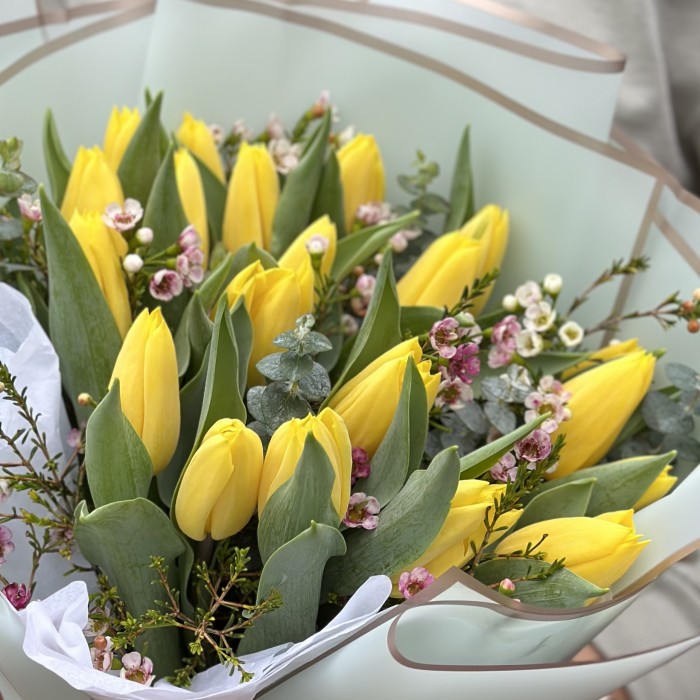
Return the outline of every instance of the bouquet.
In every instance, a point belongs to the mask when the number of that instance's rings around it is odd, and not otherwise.
[[[541,280],[518,280],[500,302],[486,306],[508,244],[510,214],[495,203],[476,209],[468,129],[462,135],[448,199],[431,189],[440,167],[419,151],[411,172],[398,177],[406,201],[386,203],[384,165],[375,138],[335,127],[336,112],[325,92],[287,131],[275,117],[256,133],[240,121],[228,134],[187,114],[172,138],[161,124],[162,95],[147,96],[147,111],[114,109],[102,148],[81,149],[70,163],[49,112],[44,135],[51,195],[21,171],[19,141],[3,141],[3,277],[19,293],[4,287],[9,309],[32,307],[34,343],[51,352],[38,326],[44,328],[59,359],[70,432],[49,435],[34,404],[32,381],[22,384],[10,361],[0,364],[2,392],[16,426],[0,428],[10,458],[2,463],[1,564],[12,559],[17,525],[24,527],[33,555],[24,578],[9,580],[0,567],[4,598],[26,617],[26,653],[48,666],[53,655],[65,680],[97,697],[114,697],[154,683],[161,693],[255,693],[285,679],[355,636],[390,627],[400,639],[398,619],[417,609],[423,626],[431,621],[429,601],[455,586],[467,594],[466,619],[478,622],[476,601],[489,600],[489,616],[516,610],[512,623],[536,627],[512,653],[515,664],[542,635],[570,640],[535,657],[542,663],[564,662],[618,611],[656,563],[682,553],[678,539],[658,533],[664,555],[635,575],[633,566],[656,533],[638,528],[649,504],[649,525],[686,501],[689,481],[669,498],[674,459],[686,470],[698,462],[700,445],[691,436],[700,377],[692,367],[667,364],[668,388],[650,391],[657,355],[630,338],[595,349],[596,333],[612,333],[627,320],[648,316],[667,328],[680,319],[692,334],[699,328],[700,293],[667,295],[649,309],[608,316],[585,328],[575,314],[600,285],[643,272],[649,263],[644,256],[615,261],[565,308],[559,299],[565,282],[555,269]],[[88,617],[86,587],[72,583],[56,598],[31,604],[43,557],[61,555],[92,582]],[[15,493],[28,495],[31,507],[13,507]],[[65,418],[54,406],[54,434]]]

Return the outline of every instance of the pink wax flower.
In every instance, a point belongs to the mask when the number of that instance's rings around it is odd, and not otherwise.
[[[182,293],[184,284],[181,277],[176,271],[163,268],[154,274],[149,284],[149,293],[156,299],[167,302]]]
[[[369,477],[371,470],[370,461],[367,452],[361,448],[352,448],[352,460],[351,483],[353,486],[358,479]]]
[[[546,431],[539,429],[535,429],[532,433],[516,443],[514,447],[515,453],[518,458],[527,460],[529,462],[535,462],[540,461],[548,457],[551,452],[552,447],[550,435]]]
[[[473,389],[466,383],[457,378],[453,379],[447,378],[440,383],[435,402],[436,407],[448,407],[454,410],[462,409],[464,404],[473,400]]]
[[[42,215],[40,201],[37,199],[33,201],[31,195],[27,194],[23,194],[17,201],[22,216],[27,219],[34,222],[38,222],[42,220]]]
[[[447,317],[435,323],[429,332],[428,337],[432,347],[437,351],[440,356],[447,359],[452,358],[456,354],[457,350],[453,343],[461,337],[461,330],[459,322],[454,317]]]
[[[435,578],[428,570],[422,567],[416,567],[410,572],[404,572],[400,575],[398,583],[399,590],[406,600],[408,600],[434,582]]]
[[[106,672],[111,670],[113,658],[113,643],[111,637],[107,636],[99,635],[94,638],[93,645],[90,650],[93,668],[99,671]]]
[[[109,227],[120,232],[125,232],[133,229],[143,216],[143,209],[139,201],[127,197],[123,208],[117,203],[112,203],[107,206],[102,217],[103,222]]]
[[[140,683],[147,687],[151,685],[156,677],[153,674],[153,662],[147,657],[141,657],[140,652],[131,652],[123,656],[121,660],[123,668],[121,669],[120,676],[125,679]]]
[[[346,526],[353,528],[361,527],[370,530],[377,528],[378,520],[377,514],[380,512],[380,505],[376,498],[369,496],[362,492],[358,492],[351,495],[347,511],[343,521]]]
[[[12,541],[12,533],[10,529],[0,524],[0,566],[5,562],[5,555],[13,552],[15,548],[14,544]]]
[[[497,481],[506,482],[515,480],[517,473],[516,459],[512,452],[508,452],[501,457],[501,458],[490,470],[491,476]]]
[[[2,591],[12,606],[17,610],[21,610],[27,606],[31,599],[31,592],[26,588],[25,584],[19,584],[15,582],[5,586]]]
[[[178,241],[178,245],[183,252],[192,247],[199,248],[201,245],[201,238],[194,226],[189,225],[179,234]]]
[[[467,384],[472,383],[474,377],[480,373],[481,365],[478,357],[479,347],[476,343],[472,342],[460,345],[455,350],[454,355],[450,358],[447,370],[449,376],[458,379]]]

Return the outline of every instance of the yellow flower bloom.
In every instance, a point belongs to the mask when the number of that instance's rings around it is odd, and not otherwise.
[[[89,149],[80,146],[70,174],[61,208],[61,213],[66,221],[69,221],[76,210],[82,213],[93,211],[103,213],[107,205],[115,202],[122,206],[124,205],[124,198],[120,182],[115,172],[109,165],[102,151],[97,146]]]
[[[170,331],[163,318],[160,307],[150,312],[147,308],[137,317],[127,334],[115,364],[110,383],[117,377],[120,382],[120,392],[122,411],[142,440],[152,460],[154,473],[158,473],[166,467],[176,449],[180,425],[180,407],[177,366],[174,343]]]
[[[216,144],[210,130],[204,121],[195,119],[190,113],[185,113],[181,125],[176,133],[177,141],[184,146],[193,154],[224,184],[225,180],[223,168]]]
[[[459,230],[439,237],[428,247],[397,284],[399,300],[402,306],[427,306],[452,308],[457,304],[466,286],[471,287],[475,279],[499,266],[507,244],[509,224],[508,213],[492,204],[483,208]],[[480,296],[475,314],[482,309],[488,298],[487,294]]]
[[[555,435],[562,434],[566,435],[566,442],[561,452],[558,467],[548,478],[564,476],[581,468],[597,464],[608,451],[627,421],[644,397],[652,381],[656,357],[640,349],[599,365],[574,377],[564,384],[564,390],[572,393],[568,405],[572,413],[571,419],[561,424]]]
[[[440,531],[428,548],[416,561],[401,570],[410,571],[416,567],[424,567],[436,578],[453,566],[460,568],[473,558],[472,541],[478,549],[483,541],[485,533],[484,518],[488,509],[494,507],[494,498],[497,502],[506,488],[506,484],[491,484],[479,479],[460,481],[450,505],[450,510]],[[510,511],[498,518],[497,527],[510,528],[519,518],[521,511]],[[494,543],[506,530],[502,530],[493,534],[489,542]],[[395,572],[392,578],[396,587],[401,572]]]
[[[329,404],[343,419],[348,428],[353,447],[363,448],[370,457],[373,456],[387,431],[397,409],[408,359],[412,358],[416,364],[426,389],[428,408],[432,407],[440,382],[440,374],[431,374],[431,361],[421,361],[422,353],[418,340],[414,338],[403,342],[385,353],[371,363],[361,372],[344,385],[331,400]]]
[[[313,280],[308,288],[309,281],[300,280],[297,274],[292,270],[279,267],[265,270],[260,262],[256,261],[237,274],[227,287],[226,291],[229,307],[232,307],[239,298],[243,296],[245,305],[252,322],[254,331],[253,344],[248,370],[248,385],[264,384],[264,380],[255,367],[258,361],[267,355],[278,350],[272,343],[273,339],[282,332],[294,329],[297,318],[313,309],[308,300],[313,299]]]
[[[279,181],[276,169],[272,158],[264,145],[250,145],[244,142],[239,149],[237,160],[229,181],[223,221],[222,241],[225,247],[233,252],[250,243],[254,243],[260,248],[267,250],[271,248],[272,229],[275,212],[279,198]]]
[[[307,245],[311,239],[316,238],[325,239],[327,247],[321,259],[320,270],[323,275],[329,275],[335,258],[337,242],[337,232],[335,224],[325,215],[308,226],[292,243],[279,260],[280,267],[295,270],[302,281],[303,288],[313,294],[315,277],[310,255]],[[304,305],[310,309],[313,305],[313,298],[304,300]]]
[[[174,155],[175,172],[179,197],[188,223],[194,227],[201,239],[201,248],[204,253],[205,261],[209,258],[209,241],[207,211],[204,190],[199,169],[195,161],[186,148],[179,148]]]
[[[255,512],[263,462],[263,449],[259,436],[237,419],[221,419],[214,423],[204,437],[201,444],[187,466],[178,491],[175,506],[176,520],[182,531],[190,538],[200,541],[209,533],[214,540],[221,540],[231,536],[243,529]]]
[[[641,551],[649,542],[635,532],[632,509],[599,515],[595,518],[583,517],[557,518],[529,525],[509,535],[498,544],[495,551],[499,556],[525,550],[529,542],[533,546],[546,534],[544,542],[537,548],[537,552],[545,555],[545,561],[552,562],[557,559],[565,559],[564,564],[568,569],[597,586],[607,588],[624,575],[634,562]]]
[[[385,181],[384,168],[380,152],[374,137],[370,135],[358,134],[338,150],[337,154],[344,199],[344,210],[346,231],[351,232],[357,209],[360,205],[372,202],[383,202],[385,195]]]
[[[112,110],[106,129],[104,140],[104,151],[106,159],[113,171],[117,171],[129,143],[140,123],[140,114],[138,108],[130,109],[126,107],[119,109],[115,106]]]
[[[122,269],[121,262],[128,251],[128,246],[122,235],[104,225],[100,214],[93,212],[82,214],[76,210],[71,218],[69,224],[79,243],[116,322],[120,335],[124,338],[131,324],[131,311],[128,292]]]
[[[670,474],[671,465],[667,465],[656,478],[644,493],[633,506],[634,511],[638,511],[665,496],[672,488],[678,479]]]
[[[317,416],[309,415],[303,419],[293,419],[285,423],[276,430],[270,441],[264,462],[258,499],[258,511],[261,515],[269,499],[276,490],[292,477],[301,456],[307,435],[311,432],[327,455],[335,473],[335,479],[331,494],[331,500],[340,520],[345,516],[350,498],[350,482],[352,467],[352,449],[347,429],[341,417],[331,409],[326,408]]]

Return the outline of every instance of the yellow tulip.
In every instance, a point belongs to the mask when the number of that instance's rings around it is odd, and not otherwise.
[[[677,481],[677,477],[670,475],[671,465],[667,465],[660,473],[644,493],[633,506],[634,511],[638,511],[665,496],[671,489]]]
[[[207,211],[204,190],[199,169],[195,161],[186,148],[179,148],[174,155],[175,173],[178,192],[187,222],[193,226],[201,238],[201,248],[207,261],[209,253],[209,241]]]
[[[328,457],[335,474],[335,478],[331,494],[332,503],[340,521],[346,513],[350,497],[352,462],[352,449],[347,429],[341,417],[331,409],[325,408],[317,417],[310,414],[302,419],[291,419],[279,427],[271,438],[264,461],[258,499],[258,511],[261,515],[269,499],[276,490],[292,477],[301,456],[307,435],[311,433],[320,444]]]
[[[244,528],[255,512],[263,462],[263,450],[260,437],[237,419],[221,419],[214,423],[205,435],[200,445],[185,469],[178,491],[175,506],[176,520],[181,530],[190,538],[201,542],[209,533],[214,540],[222,540],[235,534]]]
[[[237,159],[229,181],[225,206],[222,236],[222,242],[227,249],[234,252],[246,244],[253,243],[268,251],[271,247],[272,229],[275,212],[279,198],[279,180],[273,159],[264,145],[250,145],[244,142],[240,147]]]
[[[559,518],[531,524],[505,537],[496,547],[496,554],[505,555],[525,550],[528,544],[536,544],[543,536],[548,535],[535,552],[543,554],[546,561],[551,562],[557,559],[565,559],[564,564],[571,571],[601,588],[607,588],[624,575],[634,562],[641,551],[649,542],[635,532],[632,509],[605,513],[594,518],[584,517]]]
[[[126,107],[119,109],[115,106],[112,110],[106,129],[104,140],[104,151],[106,159],[112,170],[116,172],[133,135],[140,123],[140,114],[138,108],[130,109]]]
[[[207,125],[204,121],[195,119],[190,113],[185,113],[181,124],[176,134],[177,141],[184,146],[206,166],[221,182],[225,184],[225,176],[217,147],[211,132]]]
[[[444,524],[436,537],[424,553],[410,565],[403,567],[402,571],[410,571],[416,567],[424,567],[436,578],[453,566],[461,568],[473,557],[472,541],[478,549],[484,539],[485,531],[484,518],[489,508],[493,509],[495,499],[497,502],[506,489],[506,484],[491,484],[479,479],[459,481]],[[519,518],[521,511],[509,511],[498,519],[496,527],[510,528]],[[489,542],[493,543],[505,533],[505,529],[494,532]],[[396,586],[400,572],[396,572],[392,578]]]
[[[61,212],[65,220],[69,221],[76,210],[82,213],[92,211],[102,214],[108,205],[115,202],[123,206],[124,198],[120,182],[115,172],[108,163],[103,152],[97,146],[89,149],[80,146],[68,180],[61,208]]]
[[[279,260],[280,267],[295,270],[302,281],[303,288],[313,294],[315,277],[310,255],[307,245],[312,238],[318,238],[325,239],[326,250],[322,254],[319,268],[322,275],[329,275],[335,258],[337,242],[337,232],[335,224],[330,220],[328,216],[324,215],[306,228],[292,243]],[[304,300],[305,306],[311,308],[313,304],[313,298]]]
[[[427,306],[452,308],[458,303],[466,286],[471,287],[475,280],[500,265],[508,239],[509,220],[508,213],[492,204],[483,208],[459,230],[439,237],[427,248],[396,285],[401,306]],[[487,293],[478,299],[475,314],[482,309],[488,298]]]
[[[597,366],[601,363],[617,358],[639,349],[640,347],[636,338],[632,338],[624,341],[610,344],[590,354],[589,358],[578,363],[574,366],[566,370],[562,374],[562,379],[566,380],[581,372]]]
[[[652,381],[656,357],[640,349],[597,366],[576,376],[564,383],[564,390],[572,393],[567,405],[572,413],[571,419],[562,423],[554,435],[561,434],[566,435],[566,442],[562,450],[556,471],[546,477],[553,478],[564,476],[581,468],[597,464],[608,451],[624,426],[645,395]]]
[[[344,385],[332,398],[329,404],[343,419],[347,426],[353,447],[364,449],[370,457],[374,455],[389,427],[397,408],[403,383],[403,378],[408,361],[411,357],[416,364],[426,389],[428,408],[432,407],[440,382],[440,374],[431,374],[431,361],[421,361],[422,353],[419,341],[414,338],[399,344],[376,359],[361,372]]]
[[[165,468],[173,455],[178,442],[180,422],[180,407],[177,364],[173,339],[159,307],[152,311],[145,309],[136,319],[127,334],[115,364],[110,383],[117,377],[120,382],[120,392],[122,411],[142,440],[151,458],[156,475]]]
[[[360,205],[372,202],[383,202],[385,195],[385,181],[384,168],[380,152],[374,137],[370,135],[358,134],[337,151],[337,155],[344,200],[344,210],[346,231],[351,232],[356,213]]]
[[[121,337],[124,338],[131,324],[131,310],[128,292],[122,268],[121,261],[128,252],[128,245],[122,236],[116,231],[105,226],[99,213],[91,212],[83,214],[77,211],[71,217],[69,224],[84,253],[118,327]]]
[[[267,355],[280,350],[271,343],[276,336],[285,331],[294,329],[297,318],[313,309],[308,301],[313,299],[313,280],[304,283],[294,271],[278,267],[265,270],[260,262],[256,261],[237,274],[226,289],[228,303],[231,308],[239,298],[243,297],[246,309],[253,325],[253,345],[248,370],[248,385],[264,384],[264,380],[255,367],[258,361]]]

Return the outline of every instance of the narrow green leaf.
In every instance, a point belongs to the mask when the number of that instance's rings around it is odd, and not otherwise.
[[[279,258],[293,241],[308,225],[321,178],[331,125],[331,113],[328,109],[321,122],[307,144],[297,166],[287,177],[279,199],[273,223],[271,250],[274,257]]]
[[[174,151],[172,143],[159,168],[146,204],[143,225],[152,229],[154,233],[154,239],[152,245],[152,251],[160,251],[177,242],[178,237],[187,225],[187,222],[178,192],[175,172],[174,157]]]
[[[189,377],[198,370],[201,365],[205,352],[211,338],[212,330],[212,324],[202,304],[200,292],[196,291],[192,296],[186,308],[176,332],[174,338],[178,367],[178,377],[184,377],[190,368]]]
[[[63,383],[80,419],[86,419],[90,412],[77,404],[77,396],[85,391],[98,401],[104,396],[122,341],[114,319],[80,246],[72,231],[42,187],[40,193],[49,276],[49,324],[51,340],[61,361],[61,370]]]
[[[211,271],[200,286],[197,291],[200,297],[203,307],[207,313],[210,313],[225,290],[228,284],[234,276],[232,272],[233,268],[234,258],[233,254],[227,253],[225,257],[216,268]]]
[[[303,450],[292,477],[281,486],[269,499],[260,517],[257,533],[259,549],[263,562],[267,561],[280,547],[307,529],[312,521],[335,527],[339,525],[340,519],[332,504],[331,494],[336,475],[327,454],[310,432],[306,437]]]
[[[236,302],[230,314],[232,328],[236,344],[238,356],[238,386],[241,397],[245,395],[248,367],[253,345],[253,335],[254,331],[252,322],[244,303],[244,299],[241,296]]]
[[[264,566],[258,587],[257,602],[261,603],[275,591],[282,597],[282,606],[262,616],[246,632],[238,648],[238,654],[243,655],[289,642],[302,642],[315,632],[323,571],[328,559],[345,554],[345,542],[337,528],[321,524],[312,523],[310,527],[276,551]]]
[[[554,351],[544,351],[537,356],[528,360],[528,365],[534,368],[542,374],[550,374],[557,375],[575,366],[589,357],[591,353],[558,352]]]
[[[340,376],[329,396],[324,403],[324,407],[343,384],[354,377],[365,367],[382,354],[401,342],[402,338],[399,326],[399,304],[393,272],[391,252],[387,252],[384,256],[378,272],[375,289],[363,323],[357,335],[351,352]]]
[[[421,376],[411,357],[404,373],[401,393],[397,409],[387,432],[372,459],[370,476],[366,479],[359,480],[355,490],[370,494],[376,498],[383,508],[400,491],[409,475],[419,467],[422,459],[427,432],[428,422],[427,396]]]
[[[548,413],[538,417],[509,433],[481,447],[460,459],[461,471],[461,479],[467,479],[478,478],[498,462],[501,457],[512,448],[514,444],[541,425],[551,414]]]
[[[468,125],[464,130],[458,151],[452,179],[449,201],[450,205],[450,211],[445,221],[443,233],[451,232],[460,229],[474,214],[474,186],[471,165],[470,132]]]
[[[60,140],[57,127],[51,110],[46,110],[43,128],[43,151],[53,199],[57,207],[61,206],[72,167],[70,162],[66,155]]]
[[[152,556],[162,557],[175,586],[177,579],[175,559],[185,551],[184,543],[167,517],[153,502],[141,498],[116,502],[98,508],[90,513],[85,503],[80,503],[75,511],[74,536],[83,556],[107,575],[111,585],[115,586],[129,613],[137,617],[150,609],[159,610],[158,601],[163,599],[164,592],[161,586],[154,583],[157,579],[156,572],[150,566]],[[137,648],[150,657],[163,676],[169,675],[182,665],[178,631],[173,627],[148,631],[138,639]]]
[[[526,506],[517,522],[512,529],[516,530],[531,524],[557,518],[568,517],[577,517],[586,515],[587,510],[595,483],[594,479],[583,479],[578,481],[560,485],[536,495]]]
[[[339,281],[348,276],[354,267],[365,262],[379,251],[395,233],[408,226],[418,218],[421,212],[415,211],[398,218],[386,224],[382,224],[357,231],[338,241],[335,258],[331,273],[333,279]]]
[[[444,315],[444,309],[426,306],[411,306],[407,307],[401,307],[400,314],[400,323],[401,331],[403,335],[417,336],[425,334],[432,328],[433,324],[442,319]]]
[[[392,575],[400,572],[423,554],[440,530],[447,516],[459,479],[459,461],[455,448],[450,448],[437,455],[427,469],[414,471],[399,494],[380,512],[377,528],[371,531],[355,530],[346,534],[348,552],[345,557],[329,562],[324,579],[324,590],[334,592],[341,596],[350,595],[370,576],[376,574]]]
[[[137,199],[142,205],[148,201],[152,189],[161,165],[161,138],[162,128],[160,120],[160,114],[163,96],[160,92],[148,107],[138,127],[134,133],[124,153],[118,169],[118,174],[125,196]],[[157,238],[157,230],[156,226],[151,226],[156,234]]]
[[[512,557],[508,559],[495,559],[485,562],[477,567],[474,572],[475,578],[486,585],[495,585],[507,577],[516,582],[515,596],[523,603],[540,607],[561,608],[572,608],[583,607],[589,599],[605,594],[608,589],[600,588],[565,568],[558,571],[544,579],[523,581],[517,580],[529,576],[533,577],[549,568],[550,564],[539,560]]]
[[[23,272],[16,273],[17,287],[25,296],[29,300],[34,316],[36,317],[45,333],[49,336],[49,314],[47,302],[44,298],[43,293],[39,290],[37,281],[32,272],[28,280]]]
[[[85,468],[91,495],[96,507],[119,501],[127,500],[139,497],[147,497],[153,471],[151,459],[141,439],[122,412],[120,398],[119,380],[115,379],[106,397],[100,402],[87,422],[86,438]]]
[[[196,162],[200,172],[205,198],[209,228],[210,244],[210,250],[221,240],[226,197],[227,192],[226,187],[207,167],[202,161],[192,154]]]
[[[338,240],[345,237],[344,199],[340,175],[340,170],[335,150],[331,150],[323,167],[320,183],[309,221],[314,221],[326,214],[335,223]]]

